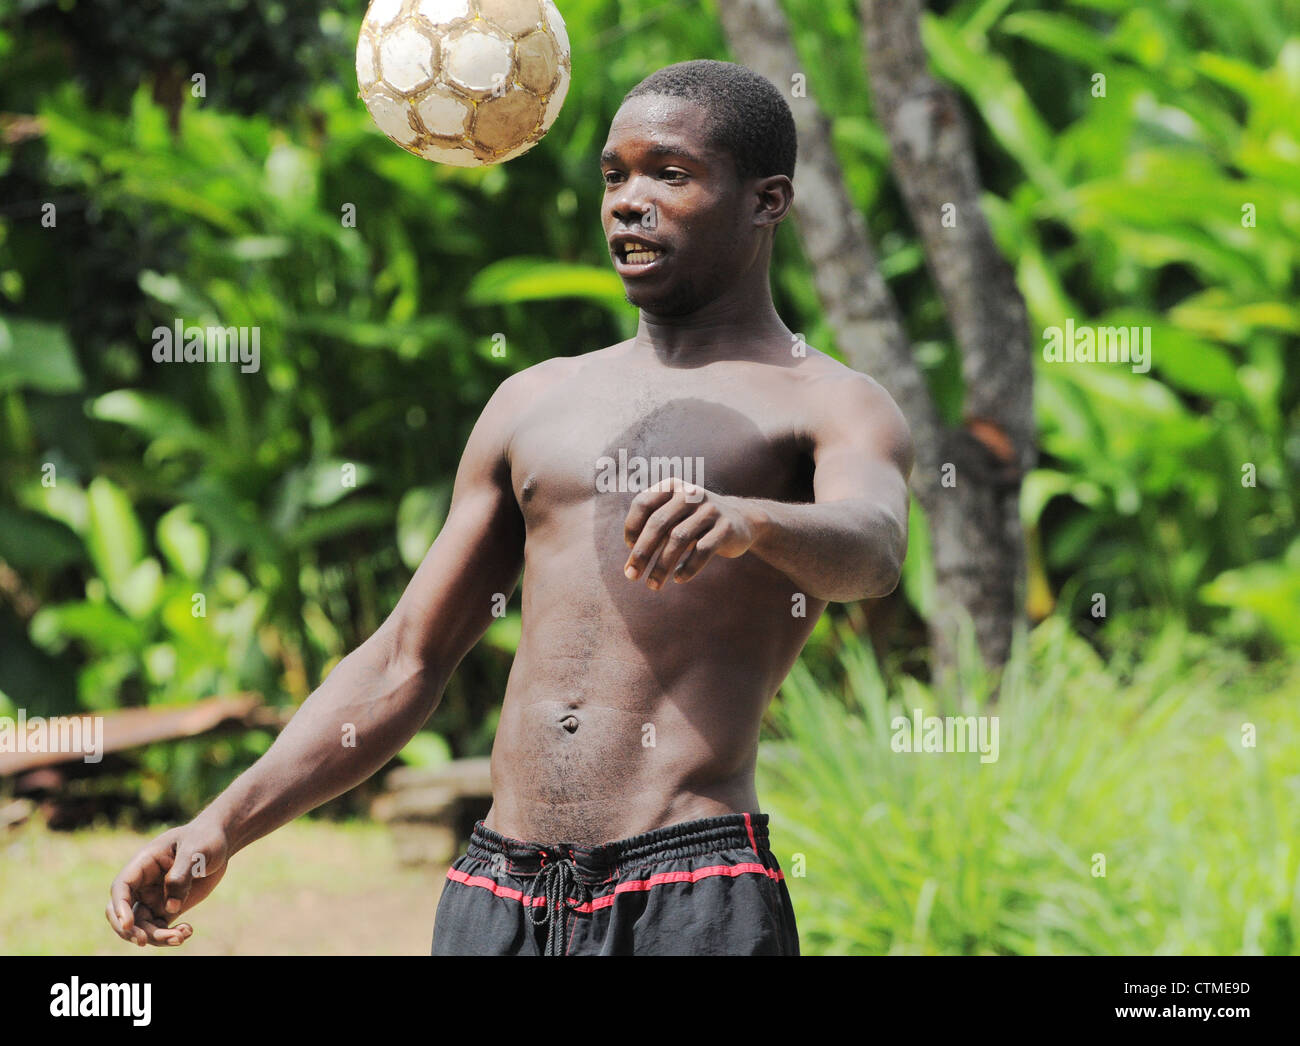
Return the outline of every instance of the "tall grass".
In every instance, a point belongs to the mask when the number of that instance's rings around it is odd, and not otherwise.
[[[1291,954],[1300,943],[1300,708],[1300,672],[1294,665],[1267,673],[1192,650],[1188,634],[1175,626],[1156,636],[1132,663],[1108,663],[1056,617],[1037,627],[1018,648],[995,707],[979,696],[965,701],[960,713],[998,716],[999,758],[984,764],[977,753],[906,753],[890,748],[895,716],[954,713],[957,702],[907,678],[889,692],[868,649],[847,634],[840,655],[844,689],[819,683],[801,661],[791,673],[771,716],[777,737],[760,746],[759,787],[794,900],[805,952],[842,954]],[[1244,743],[1245,724],[1254,724],[1256,746]]]

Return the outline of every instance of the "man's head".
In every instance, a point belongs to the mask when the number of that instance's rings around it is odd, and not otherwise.
[[[795,126],[788,104],[772,82],[740,65],[704,60],[676,64],[657,71],[630,91],[612,121],[601,163],[606,187],[601,219],[630,302],[655,315],[679,316],[696,311],[748,278],[756,288],[759,274],[765,289],[772,234],[790,207],[796,152]],[[659,252],[647,265],[627,260],[627,242],[637,241]]]

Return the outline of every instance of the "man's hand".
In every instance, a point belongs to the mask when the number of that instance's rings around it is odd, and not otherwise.
[[[657,591],[671,570],[674,582],[685,582],[697,575],[714,555],[735,559],[748,551],[755,541],[760,524],[759,518],[740,499],[714,493],[676,477],[670,477],[635,495],[625,521],[625,541],[632,550],[623,572],[629,579],[638,580],[658,549],[658,561],[645,577],[648,587]]]
[[[125,940],[144,945],[179,946],[192,935],[194,929],[187,923],[169,926],[170,921],[200,902],[214,890],[226,870],[230,845],[222,829],[202,825],[196,822],[164,832],[149,843],[128,862],[112,884],[106,915],[115,932]]]

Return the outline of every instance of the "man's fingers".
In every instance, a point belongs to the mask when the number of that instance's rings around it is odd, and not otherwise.
[[[109,900],[105,910],[106,918],[114,932],[125,940],[131,940],[134,935],[125,928],[123,922],[123,913],[116,908],[114,900]]]
[[[172,855],[166,851],[159,852],[154,843],[137,853],[113,882],[109,892],[116,908],[124,912],[123,921],[126,928],[131,928],[131,907],[147,884],[159,882],[172,863]]]
[[[655,511],[674,497],[674,491],[662,483],[637,494],[631,504],[625,523],[625,543],[630,547],[634,546],[648,520]]]
[[[135,922],[129,904],[123,907],[111,900],[106,907],[106,917],[117,935],[128,942],[143,943],[146,935]]]
[[[664,542],[670,529],[696,512],[697,506],[675,497],[652,513],[642,529],[625,566],[625,575],[634,580],[641,578],[657,550]],[[702,516],[707,517],[707,512],[700,512]]]
[[[126,870],[113,882],[110,891],[112,909],[117,916],[120,930],[130,937],[134,927],[132,907],[135,901],[135,895],[141,887],[143,880],[142,869],[132,867]]]
[[[166,913],[173,915],[180,911],[190,892],[196,856],[192,851],[178,847],[172,864],[164,879],[165,904],[164,909]]]
[[[219,841],[187,843],[187,833],[178,829],[163,834],[137,853],[121,871],[110,887],[110,900],[105,912],[108,922],[118,936],[142,946],[148,944],[174,946],[182,943],[194,932],[190,924],[166,925],[189,904],[194,878],[207,876],[213,869],[207,867],[209,859],[219,861],[224,859],[224,850]]]
[[[158,946],[175,946],[183,942],[189,935],[180,927],[170,927],[146,907],[138,904],[136,915],[137,924],[143,932],[144,942]]]
[[[698,513],[675,524],[661,548],[658,560],[645,576],[650,588],[657,590],[692,546],[706,534],[715,522],[705,514]]]
[[[714,547],[716,543],[710,540],[717,531],[712,531],[700,539],[683,558],[674,575],[674,581],[679,583],[689,581],[700,573],[715,554]]]

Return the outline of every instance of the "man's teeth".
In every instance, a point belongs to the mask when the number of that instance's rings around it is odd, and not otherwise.
[[[662,252],[636,243],[625,244],[625,260],[631,264],[648,264],[660,256]]]

